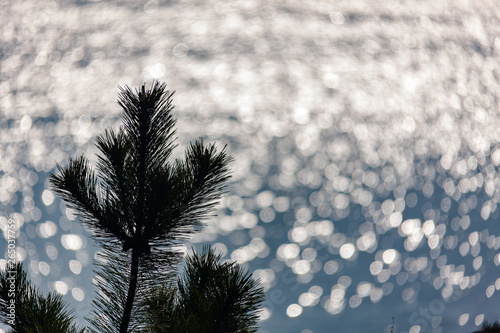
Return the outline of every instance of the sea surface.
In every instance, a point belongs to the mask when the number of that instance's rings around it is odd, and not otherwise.
[[[267,298],[261,316],[260,333],[385,332],[472,332],[486,321],[500,320],[500,178],[497,171],[500,164],[500,7],[493,1],[382,1],[360,0],[338,1],[168,1],[0,0],[0,227],[4,234],[0,243],[0,266],[5,266],[8,219],[17,221],[17,257],[27,265],[31,279],[41,290],[62,293],[83,326],[94,296],[92,261],[97,249],[74,214],[51,192],[47,178],[57,164],[65,164],[69,156],[87,155],[95,164],[94,137],[108,127],[119,127],[118,85],[135,87],[157,80],[167,83],[174,94],[174,114],[178,121],[178,158],[189,141],[201,137],[226,147],[235,160],[232,164],[233,176],[216,216],[207,221],[205,229],[186,244],[186,249],[209,242],[261,279]]]

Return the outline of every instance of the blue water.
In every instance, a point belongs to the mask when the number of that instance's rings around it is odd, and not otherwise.
[[[28,265],[31,278],[42,290],[63,293],[83,325],[95,290],[92,285],[92,260],[96,250],[87,232],[49,189],[47,177],[57,164],[83,152],[95,162],[94,136],[119,124],[118,85],[136,86],[157,79],[165,81],[175,94],[179,150],[200,135],[227,147],[235,159],[229,192],[218,207],[218,216],[209,220],[203,232],[189,241],[188,247],[211,243],[262,279],[267,298],[259,332],[390,332],[394,321],[394,332],[471,332],[487,321],[499,320],[500,261],[499,192],[500,138],[498,110],[500,66],[499,12],[494,3],[465,1],[455,5],[431,1],[379,3],[368,1],[315,2],[289,1],[274,3],[262,1],[30,1],[0,1],[0,225],[6,240],[8,218],[14,219],[19,227],[16,241],[18,257]]]

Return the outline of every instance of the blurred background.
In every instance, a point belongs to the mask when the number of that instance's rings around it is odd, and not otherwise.
[[[0,245],[0,266],[5,266],[8,218],[17,221],[17,258],[25,262],[31,278],[44,292],[55,291],[64,295],[83,326],[94,294],[92,264],[96,248],[73,213],[50,190],[47,178],[57,164],[84,152],[95,163],[94,137],[106,128],[119,126],[118,85],[138,86],[157,78],[176,91],[174,100],[179,136],[177,157],[191,140],[201,136],[227,148],[235,159],[229,192],[219,206],[217,217],[209,219],[203,233],[194,237],[186,247],[212,242],[229,258],[247,267],[263,283],[267,297],[261,323],[261,333],[380,332],[403,332],[472,332],[485,322],[500,319],[500,237],[499,214],[500,117],[496,116],[500,100],[500,11],[494,1],[258,1],[132,0],[110,1],[20,1],[0,0],[0,227],[4,233]]]

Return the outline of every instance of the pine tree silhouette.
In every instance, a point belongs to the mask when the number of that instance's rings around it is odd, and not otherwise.
[[[147,310],[146,321],[147,332],[156,333],[171,332],[182,333],[208,333],[231,332],[246,333],[257,332],[258,310],[263,299],[262,291],[258,287],[256,282],[237,265],[233,263],[220,263],[220,254],[216,254],[211,248],[205,247],[202,253],[195,253],[186,259],[186,269],[183,276],[177,279],[177,284],[167,284],[148,298],[145,304]]]
[[[78,329],[73,323],[72,311],[68,311],[66,303],[62,299],[62,295],[54,293],[50,293],[45,298],[40,291],[30,283],[23,268],[22,263],[18,263],[4,271],[0,272],[0,321],[11,326],[12,332],[21,333],[84,333],[84,329]],[[14,311],[11,311],[9,306],[14,303]],[[15,287],[14,289],[10,288],[12,283]]]
[[[263,300],[263,290],[237,264],[219,264],[220,257],[209,248],[187,259],[185,279],[172,284],[177,272],[177,266],[182,258],[174,248],[201,228],[203,219],[211,213],[224,191],[224,185],[230,176],[228,164],[231,160],[224,150],[218,152],[214,144],[206,145],[201,138],[188,146],[183,159],[170,160],[175,144],[175,121],[172,115],[172,94],[166,89],[166,85],[154,82],[149,90],[145,85],[134,92],[129,87],[121,88],[119,103],[123,110],[122,116],[123,124],[119,131],[108,130],[97,138],[98,157],[97,174],[84,156],[73,159],[64,167],[58,166],[58,174],[50,174],[51,187],[69,206],[77,211],[81,222],[92,230],[92,236],[101,247],[96,265],[98,295],[93,302],[94,309],[89,321],[92,325],[89,331],[102,333],[151,332],[188,332],[170,323],[158,323],[154,320],[162,313],[176,314],[173,318],[184,321],[196,332],[255,332],[259,307]],[[2,297],[0,304],[2,313],[6,299]],[[210,309],[197,316],[198,309]],[[12,326],[15,332],[21,332]]]
[[[474,332],[472,333],[500,333],[500,322],[498,321],[491,323],[490,323],[487,321],[485,321],[482,326],[482,329]]]

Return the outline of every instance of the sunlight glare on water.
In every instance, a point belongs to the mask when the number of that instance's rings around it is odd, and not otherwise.
[[[267,299],[261,317],[262,332],[286,331],[323,332],[327,326],[344,331],[390,332],[394,316],[398,332],[448,332],[458,328],[472,331],[485,322],[499,319],[494,310],[500,284],[496,271],[500,263],[499,201],[500,123],[498,112],[500,67],[499,10],[494,2],[434,1],[376,3],[369,1],[284,1],[278,5],[262,1],[83,1],[27,1],[0,1],[0,60],[0,226],[6,239],[8,218],[17,221],[17,259],[26,261],[31,279],[45,291],[56,291],[72,302],[80,319],[88,314],[93,293],[91,260],[96,250],[74,213],[51,192],[47,179],[57,163],[64,164],[69,157],[84,153],[95,163],[94,137],[106,128],[119,126],[118,85],[136,86],[154,79],[165,80],[173,91],[180,147],[200,136],[227,148],[235,159],[229,192],[202,233],[191,238],[191,244],[214,242],[226,259],[234,260],[251,270],[266,290]],[[431,317],[422,317],[418,309],[429,311]]]

